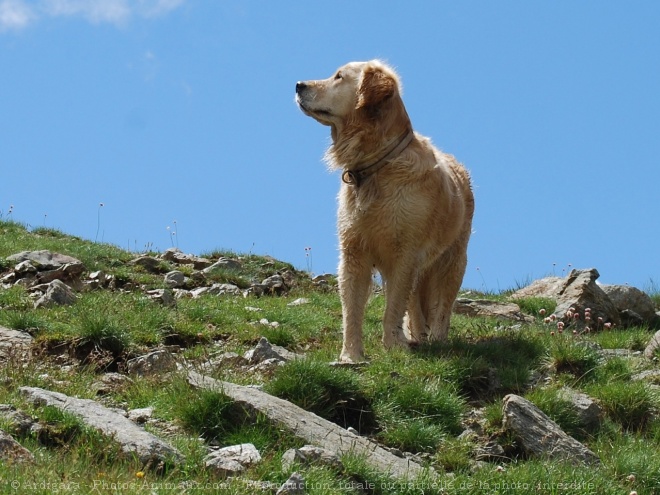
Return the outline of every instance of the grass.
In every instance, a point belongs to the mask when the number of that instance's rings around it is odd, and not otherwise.
[[[88,272],[101,270],[115,279],[114,288],[83,291],[72,306],[34,309],[30,291],[19,285],[0,289],[0,325],[29,332],[36,341],[29,357],[13,349],[0,362],[0,403],[11,404],[38,420],[41,429],[19,433],[6,417],[0,425],[36,456],[35,465],[0,463],[0,491],[10,493],[203,493],[254,494],[256,481],[281,485],[295,469],[303,473],[310,494],[370,494],[597,493],[660,493],[660,400],[650,383],[630,381],[635,374],[657,366],[637,355],[653,334],[646,328],[619,329],[586,334],[559,333],[543,322],[541,309],[552,313],[554,302],[536,297],[519,301],[522,311],[535,317],[532,323],[514,326],[486,318],[453,317],[449,341],[421,346],[413,352],[385,351],[380,343],[384,297],[374,294],[367,307],[364,332],[369,365],[351,370],[327,365],[338,356],[341,343],[341,305],[336,290],[316,289],[307,276],[286,263],[261,256],[218,250],[203,255],[214,261],[222,257],[240,261],[240,268],[215,270],[203,283],[192,269],[161,260],[161,270],[181,269],[190,279],[190,288],[210,283],[234,283],[243,289],[276,273],[290,273],[290,288],[283,296],[210,296],[178,299],[175,306],[165,307],[145,296],[145,290],[163,288],[163,277],[128,263],[137,255],[108,244],[90,242],[46,227],[32,230],[12,221],[0,221],[0,274],[12,268],[7,256],[25,250],[48,249],[80,258]],[[129,377],[99,397],[97,382],[106,371],[122,371],[127,360],[157,347],[177,345],[179,362],[202,368],[223,352],[245,353],[263,337],[305,357],[265,372],[250,372],[234,361],[204,372],[238,383],[256,385],[346,427],[351,426],[386,447],[417,455],[419,461],[451,476],[401,481],[375,471],[360,456],[343,456],[343,470],[319,465],[282,468],[281,459],[286,449],[303,445],[301,441],[236,405],[221,393],[192,389],[181,373]],[[119,451],[116,444],[69,415],[52,408],[32,405],[17,390],[22,386],[36,386],[126,409],[153,407],[153,418],[144,428],[171,442],[186,458],[182,465],[148,469]],[[588,467],[525,458],[502,428],[502,398],[510,392],[525,396],[601,458],[600,466]],[[263,461],[234,479],[219,479],[205,468],[204,458],[210,448],[247,442],[256,444]],[[606,413],[602,423],[585,430],[559,391],[565,384],[596,399]],[[489,440],[501,443],[506,455],[493,462],[476,462],[475,449]],[[479,440],[461,435],[467,417],[480,417]],[[631,352],[604,357],[600,349],[625,349]],[[507,302],[509,293],[484,294],[486,298]],[[309,300],[307,304],[288,306],[301,296]],[[647,290],[659,305],[659,290]]]

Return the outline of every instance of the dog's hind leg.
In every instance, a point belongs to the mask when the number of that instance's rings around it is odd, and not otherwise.
[[[404,318],[404,329],[411,343],[421,343],[428,340],[428,326],[426,316],[428,312],[424,306],[423,296],[425,291],[424,283],[422,283],[412,291],[409,299],[406,316]]]
[[[385,286],[386,306],[383,321],[383,343],[385,348],[402,347],[407,348],[409,343],[405,335],[403,326],[406,307],[409,301],[414,279],[415,273],[414,267],[404,261],[402,261],[388,273],[383,273],[385,280]],[[412,317],[417,317],[414,313]]]
[[[447,340],[450,324],[450,319],[454,303],[460,289],[467,264],[466,247],[467,239],[465,243],[457,242],[437,260],[431,271],[426,293],[428,313],[427,320],[429,327],[429,340]]]

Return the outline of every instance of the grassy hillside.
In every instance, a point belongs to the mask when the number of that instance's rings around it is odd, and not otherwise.
[[[114,288],[83,291],[74,305],[35,309],[28,290],[20,285],[0,289],[0,326],[29,332],[36,340],[30,357],[15,352],[0,362],[0,404],[10,404],[36,417],[43,426],[41,432],[19,432],[0,415],[0,428],[10,432],[37,457],[35,465],[0,463],[0,485],[5,493],[274,493],[257,489],[249,479],[281,485],[292,472],[281,469],[281,456],[288,448],[301,446],[302,442],[268,424],[264,418],[249,419],[221,394],[191,390],[181,372],[149,377],[132,377],[99,396],[95,385],[105,372],[124,372],[126,361],[157,347],[170,346],[180,363],[231,382],[262,385],[266,390],[347,427],[351,426],[387,447],[412,454],[445,475],[436,487],[395,483],[368,469],[362,458],[344,458],[344,470],[321,466],[295,467],[305,476],[310,494],[563,493],[660,493],[660,422],[656,384],[631,380],[632,375],[658,366],[638,355],[653,334],[647,327],[587,334],[557,333],[538,316],[540,308],[552,311],[552,302],[534,299],[522,301],[522,309],[536,317],[534,324],[506,324],[500,320],[453,316],[450,341],[418,348],[413,353],[384,351],[380,342],[383,296],[375,293],[368,306],[364,332],[370,364],[355,369],[333,368],[326,363],[337,358],[341,344],[341,307],[335,286],[317,288],[305,274],[282,262],[264,257],[223,252],[201,254],[213,260],[225,257],[241,260],[241,270],[218,270],[202,281],[191,267],[176,267],[190,277],[189,287],[229,282],[244,288],[280,271],[292,276],[289,290],[279,296],[205,296],[178,299],[174,306],[164,306],[146,296],[147,290],[164,288],[163,277],[130,263],[137,255],[114,246],[86,241],[51,229],[28,230],[20,224],[0,221],[0,276],[12,266],[5,258],[20,251],[48,249],[80,259],[88,272],[101,271],[115,278]],[[186,458],[184,466],[166,465],[147,470],[135,460],[122,457],[112,441],[85,427],[74,417],[28,404],[18,392],[19,386],[37,386],[128,410],[152,406],[155,412],[145,428],[173,443]],[[596,468],[525,458],[515,439],[502,432],[502,398],[510,392],[525,396],[602,459]],[[251,442],[259,449],[264,460],[239,478],[221,481],[208,472],[202,460],[209,446],[223,446]],[[261,337],[306,357],[280,366],[252,371],[232,360],[217,361],[224,352],[242,353],[254,347]],[[606,412],[605,420],[593,429],[583,429],[558,390],[567,385],[598,400]],[[504,455],[486,462],[477,459],[477,449],[489,441],[501,445]],[[604,357],[600,349],[627,349]],[[162,273],[176,268],[163,259]],[[289,306],[298,298],[307,298],[307,304]],[[506,293],[487,296],[505,301]],[[474,436],[460,434],[471,426]]]

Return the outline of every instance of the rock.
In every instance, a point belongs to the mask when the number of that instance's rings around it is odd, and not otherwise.
[[[172,290],[168,289],[157,289],[155,290],[151,290],[146,292],[147,296],[154,301],[158,302],[164,306],[174,306],[176,303]]]
[[[26,260],[17,264],[14,268],[14,272],[21,278],[27,276],[33,275],[37,273],[37,269],[30,260]]]
[[[91,388],[99,395],[103,395],[118,391],[125,385],[134,382],[131,378],[123,374],[114,372],[108,372],[101,375],[97,381],[92,384]]]
[[[10,356],[13,352],[22,351],[29,348],[33,342],[33,337],[26,332],[7,328],[0,326],[0,359],[5,359]]]
[[[211,261],[205,258],[198,257],[194,255],[182,253],[178,248],[169,248],[163,254],[162,258],[168,261],[178,264],[193,265],[193,268],[197,270],[201,270],[209,267],[212,263]]]
[[[296,462],[306,466],[313,464],[319,464],[331,467],[338,470],[343,470],[344,466],[338,455],[330,450],[311,445],[306,445],[298,449],[290,449],[285,452],[282,457],[282,469],[286,471],[290,470]]]
[[[519,299],[536,297],[539,298],[557,299],[565,283],[565,278],[553,276],[534,281],[528,286],[517,291],[510,296],[511,299]]]
[[[129,264],[139,266],[149,273],[154,273],[156,274],[165,272],[161,264],[161,260],[151,256],[143,255],[130,261]]]
[[[164,278],[164,282],[167,287],[172,288],[179,288],[185,284],[186,278],[182,272],[175,270],[167,273]]]
[[[641,319],[641,324],[649,324],[654,326],[659,324],[653,301],[648,294],[634,287],[622,285],[602,285],[601,288],[607,295],[621,315],[623,325],[640,325],[639,321],[635,322],[636,319]],[[637,315],[636,318],[631,315]],[[626,320],[630,320],[629,324]]]
[[[592,329],[602,328],[602,324],[611,323],[620,326],[621,322],[618,311],[607,295],[596,283],[599,274],[596,269],[581,270],[573,269],[566,279],[557,299],[557,306],[554,314],[561,319],[567,318],[567,314],[571,308],[581,316],[580,320],[570,320],[583,326],[588,326]],[[587,308],[591,309],[591,321],[585,321],[585,312]]]
[[[660,384],[660,370],[656,369],[651,370],[646,370],[631,376],[630,381],[645,381],[650,383],[656,385]]]
[[[517,395],[510,394],[504,397],[503,410],[504,417],[503,424],[504,430],[513,433],[521,446],[526,453],[533,457],[557,459],[586,464],[598,464],[600,461],[596,455],[575,439],[567,434],[553,421],[531,402]]]
[[[44,295],[37,300],[34,305],[35,308],[48,307],[56,305],[72,305],[77,299],[77,297],[71,288],[59,280],[57,279],[47,284],[47,289]]]
[[[160,349],[127,361],[126,368],[128,373],[140,376],[146,376],[161,375],[176,370],[177,364],[175,356],[168,349]]]
[[[55,270],[66,264],[77,264],[82,265],[81,261],[70,256],[52,252],[47,250],[43,250],[39,251],[24,251],[7,257],[7,260],[19,263],[26,261],[28,261],[39,271]]]
[[[120,445],[122,452],[129,456],[135,456],[143,463],[149,465],[172,461],[178,464],[183,462],[183,457],[176,449],[157,437],[147,432],[124,416],[103,406],[95,401],[70,397],[64,394],[33,387],[20,387],[19,391],[35,405],[40,406],[48,405],[77,416],[87,425],[96,429],[106,436],[110,437]]]
[[[302,476],[302,475],[295,471],[284,484],[277,490],[276,495],[304,495],[306,492],[306,482]]]
[[[523,314],[519,306],[513,303],[504,303],[487,300],[474,300],[462,298],[455,301],[453,311],[458,314],[466,315],[472,317],[493,317],[522,322],[533,322],[535,318]]]
[[[270,395],[257,389],[216,380],[189,370],[188,381],[194,387],[222,392],[244,408],[247,413],[263,414],[275,425],[285,428],[298,438],[304,439],[305,441],[341,455],[351,452],[356,455],[361,456],[370,467],[399,478],[412,478],[423,474],[433,480],[434,471],[424,468],[413,460],[399,458],[368,439],[364,437],[354,435],[337,425],[303,409],[287,401]]]
[[[148,407],[146,408],[141,408],[137,409],[129,410],[127,415],[128,419],[138,424],[142,424],[146,422],[152,418],[154,407]]]
[[[572,389],[568,387],[564,387],[559,390],[558,395],[561,399],[565,400],[571,403],[580,420],[581,426],[589,431],[599,426],[604,416],[604,412],[600,405],[587,395],[581,392]]]
[[[651,339],[647,345],[644,351],[644,357],[651,359],[655,357],[656,352],[660,346],[660,330],[658,330]]]
[[[17,409],[13,406],[8,404],[0,404],[0,417],[8,424],[11,434],[24,435],[28,433],[36,422],[31,416]]]
[[[55,280],[70,281],[75,280],[81,276],[84,271],[84,265],[80,262],[75,263],[67,263],[55,269],[46,271],[39,272],[37,275],[37,280],[41,283],[48,283]]]
[[[255,446],[251,443],[243,444],[226,447],[210,453],[205,459],[205,463],[206,467],[212,469],[218,476],[225,477],[240,473],[248,467],[261,461],[261,457]]]
[[[307,298],[299,298],[287,304],[288,307],[293,307],[308,304],[310,303],[310,300]]]
[[[33,454],[19,443],[10,435],[2,430],[0,430],[0,460],[5,464],[10,465],[14,463],[34,463],[35,460]]]
[[[239,261],[223,257],[216,262],[202,270],[203,274],[209,274],[216,270],[220,270],[239,271],[242,269],[242,265]]]
[[[285,292],[288,288],[282,275],[276,274],[265,279],[260,283],[267,288],[266,292],[279,295]]]
[[[258,364],[270,359],[274,359],[278,361],[287,361],[299,358],[300,356],[280,346],[273,345],[264,337],[262,337],[256,347],[252,350],[247,351],[243,357],[251,364]]]
[[[214,284],[210,287],[202,287],[194,289],[190,292],[193,298],[197,298],[203,295],[241,295],[241,290],[238,286],[231,284]]]
[[[500,462],[507,457],[505,453],[504,448],[495,441],[488,441],[485,445],[478,447],[475,451],[475,460],[479,461],[496,462]]]

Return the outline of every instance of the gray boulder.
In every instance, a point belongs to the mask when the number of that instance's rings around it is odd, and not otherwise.
[[[557,306],[554,314],[562,320],[572,308],[580,315],[581,319],[572,321],[582,326],[588,326],[593,329],[599,328],[606,323],[611,323],[617,325],[621,324],[619,312],[605,292],[596,283],[600,273],[595,269],[581,270],[573,269],[566,279],[557,297]],[[586,308],[590,308],[590,320],[586,321],[584,317]]]
[[[619,312],[623,326],[648,324],[654,326],[658,326],[660,319],[657,315],[653,301],[648,294],[634,287],[622,285],[604,285],[600,286],[610,299]]]
[[[248,467],[261,461],[261,457],[258,451],[254,445],[249,443],[226,447],[212,452],[205,458],[205,465],[217,475],[224,477],[241,473]]]
[[[145,376],[161,375],[176,370],[177,364],[175,356],[168,349],[159,349],[145,355],[134,358],[127,361],[126,366],[127,372],[132,375]]]
[[[77,297],[72,289],[58,279],[56,279],[47,284],[47,288],[45,294],[36,301],[34,305],[35,308],[48,307],[59,305],[72,305],[77,299]]]
[[[0,459],[4,464],[21,463],[34,463],[35,460],[33,454],[19,443],[10,435],[2,430],[0,430]]]
[[[40,406],[48,405],[77,416],[87,425],[96,429],[105,435],[112,438],[120,445],[122,452],[129,456],[135,456],[144,464],[160,463],[164,461],[183,462],[183,457],[175,448],[138,426],[123,415],[111,410],[92,400],[75,398],[64,394],[33,387],[20,387],[19,391],[35,405]]]
[[[505,396],[503,408],[504,417],[503,426],[505,430],[513,433],[525,452],[532,457],[556,459],[585,464],[598,464],[600,461],[597,456],[581,443],[567,434],[553,421],[531,402],[517,395],[512,394]]]
[[[306,492],[306,482],[300,473],[294,472],[284,484],[277,490],[276,495],[304,495]]]

